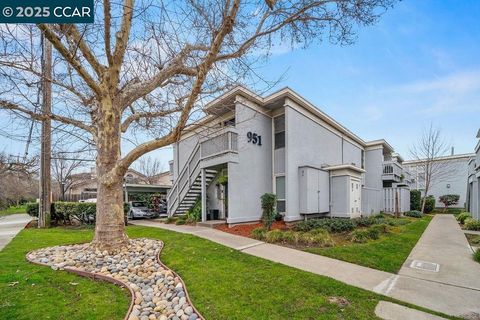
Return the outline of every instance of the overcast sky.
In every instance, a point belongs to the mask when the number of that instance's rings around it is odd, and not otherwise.
[[[359,30],[357,40],[353,45],[341,47],[326,43],[316,44],[304,50],[291,50],[288,46],[275,48],[272,57],[258,71],[265,79],[272,80],[283,79],[272,91],[289,86],[366,141],[383,138],[405,157],[409,158],[409,148],[425,127],[431,124],[441,128],[445,138],[454,147],[456,153],[472,152],[476,142],[475,136],[480,124],[480,1],[465,1],[407,0],[399,3],[382,17],[377,25]],[[23,153],[24,144],[0,137],[0,149],[12,154]],[[153,153],[166,164],[172,157],[172,149],[168,147]],[[8,119],[0,113],[0,126],[4,129]]]

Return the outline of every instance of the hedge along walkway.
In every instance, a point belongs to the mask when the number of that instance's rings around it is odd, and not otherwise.
[[[395,298],[402,301],[454,316],[460,316],[474,312],[479,312],[480,291],[416,278],[408,276],[398,275],[365,267],[342,261],[289,248],[266,243],[251,239],[226,233],[215,229],[193,226],[179,226],[144,220],[145,221],[135,221],[134,224],[159,228],[190,234],[219,243],[242,252],[320,275],[326,276],[357,287]]]

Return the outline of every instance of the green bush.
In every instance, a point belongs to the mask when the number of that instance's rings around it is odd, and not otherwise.
[[[452,194],[446,194],[448,195],[443,195],[439,197],[439,202],[440,202],[445,205],[444,212],[445,210],[445,213],[448,208],[450,206],[458,204],[460,197],[460,195]]]
[[[192,208],[186,212],[186,222],[189,223],[194,223],[200,221],[202,212],[201,205],[201,200],[199,197]]]
[[[472,218],[469,218],[465,220],[464,227],[467,230],[476,231],[480,231],[480,221]]]
[[[464,224],[466,219],[471,218],[471,217],[470,213],[466,212],[463,212],[459,214],[456,218],[459,223]]]
[[[432,196],[430,195],[426,197],[425,207],[424,209],[424,213],[430,213],[434,210],[435,206],[435,198]]]
[[[410,217],[418,218],[422,218],[423,216],[422,212],[421,211],[413,210],[411,211],[404,212],[404,215]]]
[[[37,203],[27,203],[26,206],[26,210],[27,214],[33,217],[38,217],[39,208],[39,204]]]
[[[168,217],[167,218],[164,222],[166,224],[168,224],[175,223],[178,219],[179,218],[172,216]]]
[[[289,231],[285,231],[283,235],[283,241],[290,244],[298,244],[300,241],[300,232],[293,231],[291,230],[287,230]]]
[[[356,226],[361,227],[368,227],[372,225],[376,224],[379,219],[376,218],[374,217],[376,216],[372,216],[370,217],[364,217],[352,219],[356,225]],[[384,217],[380,218],[380,219],[384,219],[382,218]]]
[[[318,219],[314,219],[303,221],[298,223],[293,227],[295,231],[299,231],[306,232],[316,229],[324,229],[330,232],[334,233],[347,232],[351,231],[356,228],[356,224],[353,219],[333,218],[322,218]]]
[[[51,222],[54,224],[65,223],[69,223],[73,220],[76,220],[82,223],[87,224],[92,224],[95,222],[96,208],[96,203],[68,202],[53,202],[50,210],[51,218]],[[28,214],[33,217],[38,217],[39,203],[28,203],[26,209]]]
[[[267,230],[270,230],[272,224],[275,218],[276,214],[275,205],[276,207],[276,202],[277,198],[275,194],[270,193],[266,193],[261,196],[262,219],[264,225]]]
[[[367,229],[368,235],[369,238],[373,240],[379,239],[381,231],[380,230],[380,229],[374,226]]]
[[[472,245],[476,246],[480,246],[480,235],[476,236],[470,239],[469,241]]]
[[[302,244],[311,246],[330,247],[334,245],[334,243],[328,232],[328,231],[321,229],[317,229],[310,232],[299,233],[298,236],[298,242]]]
[[[480,249],[477,249],[473,255],[474,260],[480,263]]]
[[[353,242],[360,243],[364,243],[368,241],[369,240],[374,240],[379,239],[381,233],[382,233],[384,229],[386,234],[388,228],[385,224],[385,227],[380,227],[380,225],[376,226],[373,226],[366,229],[358,229],[353,231],[350,235],[350,240]]]
[[[350,235],[350,239],[352,242],[359,243],[364,243],[368,241],[369,239],[369,234],[368,230],[364,229],[357,229],[359,230],[354,230]]]
[[[187,222],[185,218],[180,218],[176,220],[175,223],[177,225],[185,225]]]
[[[410,190],[410,210],[420,211],[421,209],[421,191],[419,190]]]
[[[261,241],[265,240],[266,232],[267,232],[265,228],[261,227],[260,228],[256,228],[252,230],[251,234],[254,239],[261,240]]]
[[[273,243],[278,242],[282,242],[283,240],[283,233],[281,230],[275,229],[277,230],[273,230],[266,232],[265,238],[266,242]]]
[[[386,234],[390,233],[390,226],[388,224],[382,223],[383,224],[379,224],[371,226],[370,229],[375,230],[376,230],[380,233],[378,234]]]

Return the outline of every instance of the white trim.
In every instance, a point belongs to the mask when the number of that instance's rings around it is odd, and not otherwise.
[[[466,159],[473,157],[477,156],[476,155],[475,153],[469,153],[465,154],[462,154],[446,156],[442,156],[434,158],[433,161],[455,160]],[[428,159],[418,159],[414,160],[406,160],[402,163],[405,165],[415,164],[419,164],[423,163]]]

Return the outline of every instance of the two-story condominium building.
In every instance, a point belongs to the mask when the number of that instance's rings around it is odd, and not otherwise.
[[[467,192],[467,211],[469,211],[475,219],[480,220],[480,129],[476,136],[479,140],[475,148],[475,156],[471,158],[468,164],[468,169]]]
[[[356,217],[395,209],[395,203],[402,211],[409,210],[409,193],[406,187],[396,187],[402,183],[403,178],[401,165],[393,153],[393,148],[384,140],[366,142],[287,87],[263,98],[245,88],[237,87],[208,104],[204,109],[207,116],[194,124],[190,128],[174,146],[174,157],[171,167],[173,174],[173,186],[168,196],[169,215],[183,214],[198,201],[202,203],[202,220],[225,219],[229,224],[257,221],[262,217],[260,198],[264,193],[275,193],[278,199],[277,210],[284,215],[284,221],[293,221],[315,216]]]
[[[432,162],[436,173],[433,178],[427,195],[432,195],[435,199],[435,207],[445,207],[439,200],[440,195],[455,194],[460,196],[458,203],[450,207],[465,208],[467,201],[467,186],[465,183],[468,173],[469,162],[474,158],[475,154],[470,153],[466,154],[453,154],[446,156],[437,157]],[[423,196],[425,192],[425,168],[428,163],[421,159],[409,160],[403,162],[404,169],[410,173],[414,181],[409,184],[411,189],[416,189],[421,191]]]

